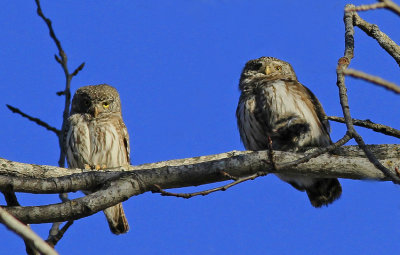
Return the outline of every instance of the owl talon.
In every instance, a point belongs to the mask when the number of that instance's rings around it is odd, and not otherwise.
[[[84,164],[84,169],[87,170],[91,170],[92,169],[90,165],[86,164]]]
[[[99,165],[101,164],[99,164],[95,165],[92,169],[99,170],[103,170],[107,169],[107,166],[105,164]]]

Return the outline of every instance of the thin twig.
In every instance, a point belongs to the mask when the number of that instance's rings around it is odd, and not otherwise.
[[[74,221],[72,220],[70,221],[69,221],[60,229],[59,230],[57,226],[57,231],[56,229],[55,233],[49,235],[49,238],[45,241],[52,247],[54,247],[63,236],[68,229],[73,223]]]
[[[210,189],[197,192],[189,193],[175,193],[166,191],[162,189],[159,185],[155,184],[154,185],[153,193],[159,193],[163,196],[171,196],[183,198],[188,199],[197,196],[203,196],[219,191],[224,191],[232,187],[241,183],[249,180],[253,180],[258,177],[267,175],[268,172],[258,172],[255,174],[245,177],[240,178],[232,176],[222,170],[221,174],[235,181],[228,184],[218,187]],[[272,166],[274,170],[278,169],[275,163],[274,158],[274,154],[272,146],[272,140],[268,135],[269,143],[269,148],[268,152],[269,162]]]
[[[71,75],[71,76],[75,76],[82,70],[85,65],[85,62],[82,63],[82,64],[77,67]]]
[[[159,193],[163,196],[171,196],[183,198],[188,199],[197,196],[203,196],[219,191],[225,191],[230,188],[241,183],[249,180],[253,180],[258,177],[267,175],[267,172],[259,172],[257,173],[246,177],[240,178],[233,177],[237,180],[223,186],[218,187],[211,189],[206,190],[192,193],[178,193],[168,192],[162,189],[159,185],[155,184],[154,185],[154,189],[151,191],[154,193]]]
[[[67,62],[67,56],[65,52],[62,47],[61,43],[55,34],[52,24],[51,20],[44,15],[40,4],[40,0],[35,0],[37,7],[37,12],[38,16],[42,18],[48,27],[50,36],[53,40],[57,47],[59,56],[55,55],[55,59],[61,66],[64,72],[66,81],[64,90],[56,94],[60,96],[64,94],[65,98],[63,114],[63,120],[61,129],[58,133],[60,152],[58,164],[61,168],[65,166],[65,153],[63,143],[64,145],[64,135],[66,127],[67,120],[69,116],[69,110],[71,102],[71,90],[70,92],[71,82],[72,78],[78,74],[83,68],[86,62],[81,63],[72,73],[69,72]],[[55,223],[51,228],[48,240],[54,247],[57,243],[63,236],[65,232],[74,221],[68,221],[60,231],[59,224]],[[64,202],[68,200],[67,195],[61,193],[60,198]]]
[[[313,151],[312,153],[308,154],[301,158],[297,160],[291,162],[287,162],[279,164],[279,167],[292,167],[308,161],[313,158],[315,158],[323,154],[334,150],[347,143],[351,138],[351,137],[347,132],[344,136],[335,143],[330,145],[326,147],[320,147]]]
[[[386,3],[382,2],[380,3],[376,3],[372,4],[364,5],[355,6],[350,8],[345,8],[345,12],[363,11],[373,10],[376,9],[381,8],[385,8],[387,7]]]
[[[183,198],[188,199],[198,195],[204,196],[214,192],[220,191],[224,191],[231,187],[241,183],[249,180],[253,180],[258,177],[267,175],[269,172],[261,171],[249,176],[240,178],[234,177],[223,171],[220,173],[235,181],[226,185],[202,191],[191,193],[177,193],[169,192],[164,190],[158,185],[154,185],[153,193],[159,193],[163,196],[171,196]],[[276,165],[274,158],[274,152],[272,146],[272,141],[269,136],[269,145],[268,152],[269,162],[274,170],[276,172],[281,166],[290,167],[303,163],[322,154],[333,150],[343,145],[352,138],[346,133],[346,135],[336,143],[326,147],[316,149],[315,151],[297,160],[292,161],[283,163]]]
[[[9,186],[9,187],[1,191],[3,194],[5,198],[6,202],[8,206],[20,206],[20,205],[16,196],[15,192],[13,191],[11,186]]]
[[[72,220],[70,220],[64,225],[62,229],[60,229],[62,222],[54,222],[49,232],[49,235],[46,241],[50,246],[55,247],[55,246],[61,239],[70,226],[72,225],[74,221]],[[60,199],[63,203],[68,201],[70,200],[68,197],[68,193],[60,193],[59,196]]]
[[[60,42],[56,36],[52,27],[52,23],[50,19],[46,18],[43,13],[40,4],[40,0],[35,0],[37,7],[37,13],[45,22],[48,27],[50,36],[52,38],[56,45],[59,51],[59,54],[61,58],[61,60],[57,60],[61,63],[60,64],[66,63],[66,58],[67,58],[63,50]]]
[[[47,255],[54,255],[59,254],[44,241],[26,225],[22,223],[12,216],[7,211],[0,207],[0,222],[4,224],[7,228],[15,233],[20,236],[24,240],[32,245],[41,253]]]
[[[367,81],[381,86],[387,89],[392,91],[397,94],[400,94],[400,86],[394,83],[385,80],[380,77],[368,74],[354,69],[349,68],[344,70],[344,74],[352,77],[362,79]]]
[[[221,174],[232,180],[236,180],[235,181],[239,179],[240,178],[231,175],[224,171],[221,171]]]
[[[60,135],[61,131],[56,128],[51,126],[38,118],[33,117],[10,105],[6,104],[7,108],[13,112],[14,113],[20,114],[21,116],[26,118],[33,122],[47,129],[48,130],[53,132],[58,136]]]
[[[399,66],[400,64],[400,46],[395,43],[391,38],[381,31],[380,31],[378,26],[374,24],[369,23],[363,19],[355,12],[350,12],[348,13],[352,15],[352,19],[353,23],[350,25],[353,26],[353,24],[358,27],[362,30],[369,36],[375,39],[379,44],[388,54],[392,56]]]
[[[400,16],[400,6],[393,2],[394,1],[388,0],[379,0],[380,2],[384,2],[386,4],[386,8],[392,11],[396,14]]]
[[[390,0],[379,0],[380,2],[381,3],[377,3],[365,5],[354,6],[346,8],[345,7],[345,12],[350,12],[365,11],[384,8],[390,10],[396,14],[400,16],[400,6]]]
[[[358,133],[354,133],[353,136],[359,146],[365,153],[365,154],[371,163],[373,163],[375,167],[381,171],[387,176],[391,178],[393,183],[398,184],[400,184],[400,179],[397,175],[393,174],[392,173],[389,169],[384,166],[375,156],[368,148],[362,138]]]
[[[384,174],[392,179],[393,183],[400,183],[400,179],[388,169],[382,165],[374,155],[366,146],[361,136],[355,131],[349,108],[347,89],[345,83],[345,71],[354,55],[354,25],[358,26],[370,36],[377,40],[384,49],[395,58],[394,55],[393,49],[387,49],[387,41],[391,41],[400,49],[393,41],[378,29],[376,25],[371,25],[360,18],[356,12],[345,12],[344,18],[346,34],[345,35],[345,56],[339,59],[336,71],[337,73],[337,85],[339,89],[340,104],[341,104],[344,117],[349,137],[354,138],[361,149],[362,149],[369,160],[377,169],[381,170]],[[355,7],[353,5],[346,5],[346,9]],[[384,37],[385,42],[380,41]]]
[[[60,193],[59,196],[60,200],[63,202],[69,201],[70,199],[68,197],[68,193]]]
[[[71,74],[68,69],[67,60],[67,56],[65,52],[62,47],[61,43],[55,34],[52,24],[51,20],[44,15],[40,5],[40,0],[35,0],[37,7],[37,14],[43,19],[47,26],[49,30],[50,37],[52,38],[56,45],[59,52],[59,56],[55,55],[55,59],[61,66],[64,72],[66,80],[65,87],[64,91],[61,93],[57,91],[57,95],[65,95],[65,100],[63,114],[63,121],[61,131],[59,135],[60,156],[58,163],[60,167],[65,167],[65,153],[63,147],[63,136],[69,114],[69,110],[71,101],[71,94],[70,90],[71,82],[72,78],[83,68],[85,63],[83,63],[77,67],[73,73]]]
[[[384,125],[372,122],[371,120],[367,119],[368,120],[364,120],[354,119],[353,117],[352,121],[354,125],[374,130],[375,131],[380,133],[398,138],[400,138],[400,130],[395,129],[389,126]],[[340,117],[332,116],[328,116],[328,119],[334,121],[342,123],[346,123],[345,122],[344,118]]]

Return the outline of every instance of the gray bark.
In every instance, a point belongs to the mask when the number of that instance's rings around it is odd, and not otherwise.
[[[102,171],[90,171],[79,169],[70,169],[21,163],[0,159],[0,190],[11,189],[18,192],[37,193],[50,193],[73,192],[78,190],[99,188],[99,190],[87,196],[62,203],[42,206],[21,206],[7,207],[6,210],[25,223],[39,223],[65,221],[85,217],[118,203],[126,200],[130,197],[149,191],[155,190],[155,184],[165,189],[200,185],[228,180],[227,176],[223,172],[235,177],[242,177],[261,172],[270,173],[289,173],[315,177],[356,179],[361,180],[365,179],[383,181],[391,180],[375,167],[365,156],[363,151],[356,146],[343,146],[330,153],[326,153],[298,165],[288,164],[299,159],[308,153],[294,153],[278,151],[274,151],[274,162],[279,170],[274,169],[268,161],[268,151],[251,152],[247,151],[242,152],[236,151],[213,155],[167,161],[136,166],[131,166],[127,169],[119,168]],[[400,145],[369,145],[368,148],[373,152],[383,165],[396,175],[396,167],[400,166]]]

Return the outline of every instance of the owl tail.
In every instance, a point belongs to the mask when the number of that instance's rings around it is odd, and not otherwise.
[[[318,208],[324,205],[328,206],[327,205],[333,202],[341,196],[342,190],[341,186],[338,180],[339,179],[316,179],[313,185],[305,188],[306,191],[308,196],[311,203],[314,207]]]
[[[116,205],[108,208],[103,211],[107,219],[111,232],[116,235],[126,233],[129,229],[129,225],[122,206],[122,203],[120,203]]]

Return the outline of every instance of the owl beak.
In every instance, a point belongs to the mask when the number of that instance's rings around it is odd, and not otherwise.
[[[98,108],[96,106],[94,109],[94,117],[96,118],[98,116],[99,112]]]
[[[98,116],[100,112],[98,107],[94,106],[90,108],[90,113],[94,116],[92,117],[97,118],[97,116]]]
[[[270,66],[266,66],[265,71],[266,75],[268,75],[272,73],[272,70]]]

